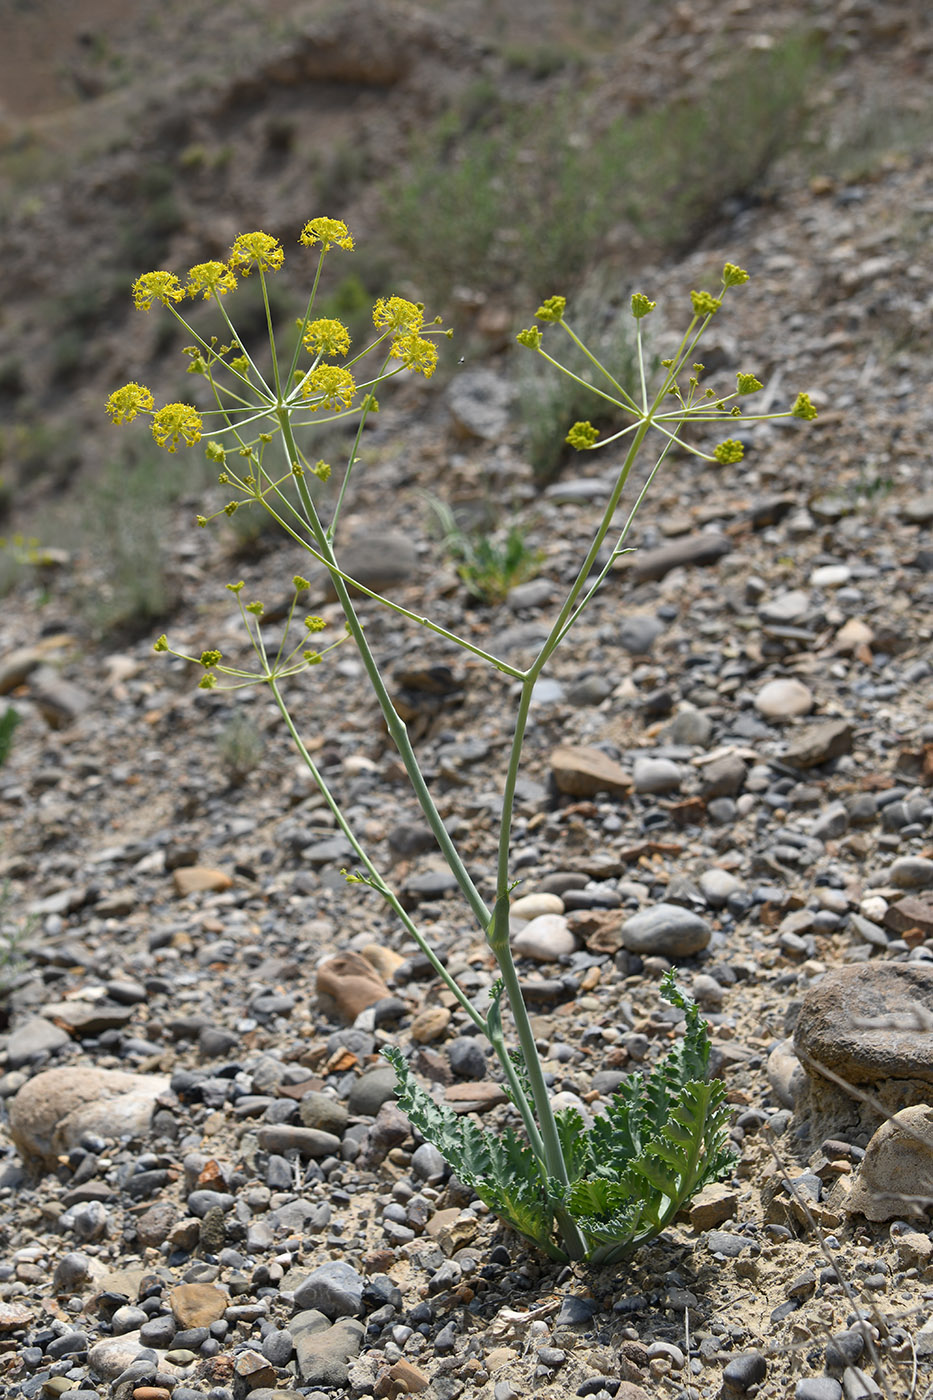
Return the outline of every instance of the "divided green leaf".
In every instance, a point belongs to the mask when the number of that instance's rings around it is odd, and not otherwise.
[[[509,1129],[494,1135],[439,1104],[414,1081],[399,1050],[384,1050],[398,1077],[398,1101],[416,1129],[441,1152],[459,1177],[503,1220],[553,1258],[566,1258],[555,1229],[555,1217],[566,1213],[585,1235],[590,1263],[609,1263],[624,1257],[661,1232],[696,1191],[730,1172],[736,1158],[728,1142],[729,1113],[722,1082],[708,1077],[710,1046],[707,1027],[695,1003],[682,993],[669,973],[660,986],[665,998],[685,1012],[684,1036],[646,1076],[632,1075],[617,1089],[607,1110],[586,1127],[582,1115],[572,1107],[555,1114],[567,1179],[566,1185],[547,1175],[543,1162]]]

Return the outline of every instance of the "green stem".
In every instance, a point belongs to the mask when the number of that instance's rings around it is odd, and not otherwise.
[[[358,859],[372,879],[372,886],[388,903],[437,973],[456,997],[461,1006],[479,1030],[486,1032],[486,1020],[476,1009],[437,957],[392,890],[385,882],[355,835],[305,745],[285,701],[274,675],[267,674],[266,680],[292,739],[315,784]]]
[[[444,857],[481,929],[485,933],[489,926],[491,916],[445,826],[428,788],[411,745],[406,726],[394,706],[357,614],[346,583],[341,575],[333,550],[303,477],[296,478],[297,488],[322,561],[330,571],[334,588],[380,707],[390,735],[401,758],[413,790]],[[293,462],[297,460],[297,451],[286,407],[278,411],[288,458]]]

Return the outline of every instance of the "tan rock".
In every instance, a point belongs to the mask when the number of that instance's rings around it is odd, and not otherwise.
[[[894,1237],[894,1244],[899,1262],[903,1268],[915,1267],[921,1269],[925,1269],[933,1259],[933,1242],[929,1235],[909,1230],[907,1233]]]
[[[366,958],[354,952],[338,953],[321,963],[317,969],[316,986],[318,996],[325,1005],[330,1004],[345,1021],[352,1022],[363,1011],[390,994],[389,988]]]
[[[372,943],[365,946],[361,951],[361,955],[372,967],[380,978],[386,983],[390,983],[395,971],[406,961],[405,957],[391,949],[378,944]]]
[[[814,699],[812,692],[801,682],[793,678],[781,677],[766,683],[755,697],[754,704],[759,713],[768,719],[781,720],[802,716],[809,713],[813,707]]]
[[[451,1019],[451,1012],[443,1006],[427,1007],[413,1018],[410,1029],[411,1038],[417,1043],[426,1044],[440,1039],[446,1031]]]
[[[522,927],[511,937],[511,946],[515,956],[528,958],[545,963],[556,962],[560,957],[574,952],[576,948],[576,939],[563,915],[548,912],[538,916]]]
[[[737,1192],[721,1183],[713,1183],[704,1187],[693,1199],[687,1208],[687,1212],[691,1225],[699,1231],[712,1229],[737,1215],[738,1199]]]
[[[859,618],[850,618],[842,626],[836,634],[835,643],[836,650],[843,654],[851,654],[863,647],[870,647],[875,637],[873,629]]]
[[[851,752],[854,730],[850,722],[843,719],[831,719],[803,727],[793,733],[784,755],[785,761],[796,768],[810,768]]]
[[[26,1328],[32,1325],[36,1319],[35,1311],[18,1303],[0,1302],[0,1333],[10,1332]],[[455,1210],[454,1215],[459,1213]]]
[[[602,792],[625,796],[632,790],[632,779],[622,767],[599,749],[591,746],[564,746],[553,750],[550,759],[551,770],[559,792],[586,799]]]
[[[848,1200],[847,1210],[851,1213],[859,1213],[876,1222],[899,1218],[923,1217],[933,1210],[933,1107],[927,1104],[916,1104],[901,1110],[878,1128],[870,1140]]]
[[[177,1285],[170,1290],[169,1299],[173,1317],[181,1330],[197,1327],[209,1327],[211,1323],[222,1318],[229,1303],[229,1297],[225,1291],[213,1284],[189,1283]]]
[[[445,1099],[449,1106],[459,1113],[471,1112],[483,1112],[499,1104],[506,1102],[508,1097],[501,1085],[483,1081],[451,1085],[445,1090]]]
[[[187,866],[176,868],[171,874],[176,893],[181,897],[200,892],[219,892],[229,889],[233,884],[232,876],[223,871],[205,866]]]
[[[95,1132],[107,1138],[146,1134],[157,1097],[169,1091],[169,1078],[102,1069],[87,1065],[47,1070],[35,1076],[17,1093],[10,1107],[10,1134],[25,1162],[32,1168],[53,1166],[59,1154],[76,1145],[85,1132]]]
[[[395,1383],[404,1385],[403,1393],[416,1394],[426,1390],[430,1383],[428,1376],[415,1364],[405,1358],[401,1358],[389,1367],[389,1376]]]
[[[530,920],[546,914],[563,915],[565,907],[563,901],[558,895],[541,892],[537,892],[524,895],[515,900],[510,907],[510,915],[516,919]]]

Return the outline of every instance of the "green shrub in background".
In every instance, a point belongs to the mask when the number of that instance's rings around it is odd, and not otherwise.
[[[819,48],[805,37],[791,36],[766,51],[747,52],[713,76],[701,97],[617,118],[599,127],[585,107],[586,93],[571,92],[530,107],[507,103],[489,80],[482,79],[415,144],[410,174],[390,185],[384,198],[385,220],[399,251],[399,263],[433,299],[449,300],[452,288],[477,278],[510,297],[540,296],[555,286],[572,286],[601,260],[606,236],[627,230],[660,252],[682,249],[723,213],[727,201],[752,199],[774,163],[800,141],[821,60]]]

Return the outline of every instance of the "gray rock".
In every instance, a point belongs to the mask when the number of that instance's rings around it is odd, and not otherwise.
[[[713,564],[732,550],[731,540],[715,531],[704,531],[698,534],[684,536],[656,549],[640,551],[635,555],[632,570],[636,582],[661,579],[672,570],[679,567],[701,566]]]
[[[742,881],[729,872],[718,868],[713,868],[702,873],[697,882],[700,890],[709,906],[715,909],[723,908],[730,897],[743,891],[745,887]]]
[[[797,768],[808,769],[852,751],[854,732],[852,724],[845,719],[831,719],[801,727],[792,734],[784,754],[784,761]]]
[[[40,1015],[34,1015],[17,1027],[10,1036],[7,1045],[7,1063],[11,1070],[45,1058],[62,1047],[71,1043],[71,1038],[66,1030]]]
[[[77,684],[68,680],[53,666],[41,665],[29,675],[29,690],[47,724],[54,730],[64,729],[73,723],[93,705],[93,697]]]
[[[807,991],[801,1003],[794,1033],[794,1049],[808,1077],[796,1107],[809,1117],[817,1142],[827,1137],[843,1137],[860,1127],[873,1131],[883,1118],[871,1104],[846,1093],[840,1085],[819,1072],[822,1065],[843,1082],[864,1090],[888,1113],[928,1100],[933,1078],[933,968],[926,964],[872,961],[834,969]]]
[[[335,1134],[291,1124],[262,1125],[257,1130],[257,1139],[260,1147],[271,1154],[280,1155],[295,1149],[301,1157],[316,1159],[338,1154],[340,1147],[340,1140]]]
[[[446,393],[447,405],[457,431],[464,437],[495,441],[499,441],[510,426],[510,410],[514,394],[511,387],[501,374],[493,370],[480,368],[459,373],[452,381]]]
[[[680,710],[674,717],[664,731],[666,739],[672,743],[704,748],[708,747],[713,733],[713,722],[705,711],[693,708]]]
[[[509,593],[505,602],[511,611],[517,612],[527,609],[536,609],[548,606],[555,596],[555,585],[551,580],[541,578],[517,585]]]
[[[76,1251],[65,1254],[56,1265],[53,1278],[53,1287],[56,1294],[74,1293],[79,1292],[91,1281],[95,1264],[89,1256]]]
[[[422,1143],[412,1155],[411,1167],[414,1174],[420,1179],[429,1183],[434,1183],[442,1180],[446,1172],[446,1163],[438,1150],[431,1143]]]
[[[619,643],[629,654],[637,656],[648,655],[651,651],[655,642],[664,630],[664,623],[655,616],[648,614],[631,614],[622,621],[619,631]]]
[[[760,605],[758,611],[763,623],[786,624],[797,622],[804,618],[810,609],[809,595],[801,590],[789,590],[776,595],[768,601]]]
[[[714,1229],[705,1233],[704,1240],[708,1249],[714,1253],[718,1253],[730,1258],[737,1257],[746,1249],[750,1247],[750,1240],[743,1236],[724,1231]]]
[[[471,1036],[462,1036],[449,1041],[445,1047],[452,1071],[459,1078],[469,1080],[479,1080],[485,1077],[487,1066],[486,1058],[478,1038]]]
[[[613,687],[610,681],[604,676],[600,674],[592,674],[568,685],[566,692],[566,698],[568,703],[576,707],[583,707],[600,704],[609,697],[612,692]]]
[[[287,1329],[273,1329],[263,1338],[260,1349],[264,1357],[272,1364],[278,1368],[286,1366],[291,1358],[294,1348],[292,1333]]]
[[[734,797],[742,790],[747,774],[747,765],[738,754],[726,754],[721,757],[703,765],[699,771],[699,794],[705,801],[726,796]]]
[[[141,1346],[137,1332],[119,1336],[104,1338],[89,1349],[88,1356],[88,1365],[91,1373],[105,1380],[115,1380],[136,1362],[146,1362],[145,1374],[149,1374],[148,1367],[155,1367],[158,1362],[157,1353],[152,1349]]]
[[[666,758],[639,757],[635,762],[633,768],[633,779],[635,791],[639,793],[652,794],[660,794],[679,791],[684,773],[679,764]]]
[[[835,839],[843,835],[849,827],[849,814],[843,802],[839,801],[831,804],[816,818],[810,830],[810,835],[820,840]]]
[[[294,1290],[296,1307],[303,1310],[314,1309],[331,1320],[342,1317],[355,1317],[362,1312],[362,1296],[365,1281],[355,1268],[343,1261],[335,1260],[322,1265],[309,1274]]]
[[[340,554],[341,571],[376,592],[387,592],[409,581],[417,571],[418,557],[413,540],[406,535],[387,530],[378,532],[356,534],[343,545]],[[327,602],[337,601],[331,575],[320,569],[315,575],[315,587],[312,592],[320,591]]]
[[[890,873],[891,882],[900,888],[912,889],[933,887],[933,859],[920,856],[904,856],[894,861]]]
[[[299,1376],[304,1383],[336,1389],[345,1387],[348,1382],[350,1362],[359,1355],[364,1334],[364,1324],[354,1318],[344,1317],[333,1323],[318,1310],[299,1312],[291,1321],[288,1329],[293,1339]]]
[[[376,1116],[383,1104],[390,1102],[395,1099],[396,1083],[395,1071],[388,1065],[379,1065],[364,1073],[352,1086],[347,1103],[349,1113],[354,1116]]]
[[[710,943],[710,928],[704,919],[681,906],[662,902],[650,908],[634,914],[623,923],[620,930],[623,946],[630,951],[643,955],[659,955],[667,957],[689,957],[700,951]]]
[[[742,1393],[764,1380],[767,1373],[767,1363],[765,1358],[759,1351],[751,1351],[735,1358],[727,1364],[723,1371],[723,1387]]]
[[[841,1400],[842,1394],[842,1386],[834,1378],[826,1376],[804,1378],[800,1380],[796,1384],[794,1395],[794,1400]]]
[[[78,1240],[84,1242],[92,1242],[103,1238],[109,1231],[111,1219],[106,1208],[101,1201],[91,1200],[77,1203],[61,1215],[58,1222],[61,1229],[73,1233]]]
[[[299,1102],[299,1115],[303,1126],[316,1129],[339,1136],[344,1132],[349,1116],[347,1107],[329,1095],[313,1091],[304,1095]]]
[[[206,1189],[197,1189],[189,1194],[187,1198],[187,1208],[191,1215],[203,1219],[211,1209],[217,1207],[226,1213],[233,1209],[235,1202],[235,1197],[230,1193]]]

